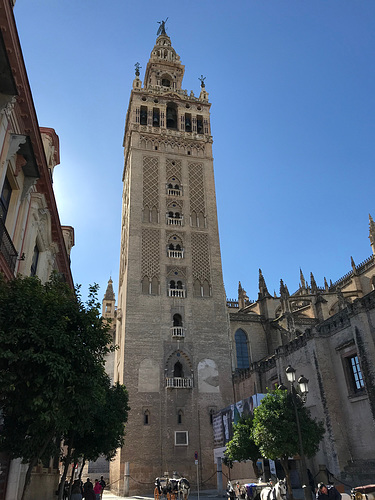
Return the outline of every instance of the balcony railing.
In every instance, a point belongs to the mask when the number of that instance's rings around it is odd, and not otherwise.
[[[167,188],[167,192],[168,196],[178,196],[178,197],[182,195],[182,193],[180,189],[171,188]]]
[[[183,218],[176,218],[167,216],[167,223],[168,225],[181,226],[183,225]]]
[[[177,338],[184,338],[185,336],[184,332],[184,328],[181,326],[175,326],[171,328],[172,333],[172,337]]]
[[[3,220],[0,216],[0,252],[3,256],[7,263],[7,264],[13,274],[15,269],[18,253],[15,248],[6,228]]]
[[[183,289],[169,288],[168,291],[168,296],[170,297],[185,298],[185,290]]]
[[[166,378],[166,387],[169,388],[189,388],[187,389],[193,388],[193,379],[191,378],[177,377],[172,377],[170,378]]]
[[[174,250],[168,249],[168,257],[173,258],[184,258],[184,250]]]

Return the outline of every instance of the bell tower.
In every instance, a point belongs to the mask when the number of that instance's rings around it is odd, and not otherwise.
[[[115,380],[125,384],[129,392],[130,410],[124,445],[111,465],[111,482],[118,493],[126,496],[152,491],[155,478],[175,471],[188,478],[195,490],[197,476],[195,458],[197,452],[200,487],[211,488],[216,486],[212,421],[212,414],[233,401],[229,344],[229,330],[221,263],[216,206],[210,124],[210,105],[202,76],[199,97],[182,89],[184,69],[165,29],[163,20],[145,72],[143,87],[140,78],[140,67],[138,63],[125,124],[121,246],[116,339]]]

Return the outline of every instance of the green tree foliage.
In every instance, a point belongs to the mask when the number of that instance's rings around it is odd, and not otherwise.
[[[295,411],[292,395],[285,390],[276,389],[275,391],[269,393],[262,399],[261,404],[254,410],[253,433],[254,442],[259,446],[262,456],[274,460],[279,459],[285,472],[288,484],[288,489],[290,496],[292,494],[288,464],[288,458],[299,454],[300,451]],[[315,455],[318,450],[320,442],[325,432],[323,423],[312,419],[309,411],[297,396],[296,402],[300,425],[304,452],[307,457],[311,457]]]
[[[52,455],[60,448],[60,439],[65,439],[72,450],[73,446],[72,435],[82,435],[90,429],[95,430],[96,408],[104,405],[108,394],[108,379],[104,369],[105,356],[113,349],[107,323],[100,316],[99,304],[96,299],[97,285],[91,287],[87,305],[82,302],[78,289],[75,293],[56,275],[43,285],[38,278],[17,278],[8,282],[0,277],[0,385],[1,389],[0,408],[3,418],[3,429],[0,439],[0,449],[9,453],[13,458],[21,457],[29,466],[24,495],[29,481],[32,467],[41,459]],[[122,422],[126,422],[127,414],[125,410]]]
[[[253,416],[248,416],[246,417],[241,417],[238,423],[233,425],[233,438],[227,444],[226,450],[224,454],[228,462],[231,463],[234,461],[244,461],[251,460],[252,462],[254,473],[256,478],[258,477],[259,473],[257,466],[257,461],[261,454],[259,448],[255,443],[252,435],[253,421]]]

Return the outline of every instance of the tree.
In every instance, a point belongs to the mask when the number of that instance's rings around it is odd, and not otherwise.
[[[259,471],[257,465],[257,461],[261,454],[259,448],[255,443],[252,435],[253,421],[253,416],[241,417],[238,423],[233,425],[233,438],[227,443],[227,447],[224,455],[229,462],[238,461],[240,462],[250,460],[252,461],[253,470],[256,478],[259,476]]]
[[[277,389],[267,394],[262,400],[260,405],[254,409],[253,434],[254,441],[258,445],[262,455],[266,458],[274,460],[279,459],[284,470],[287,480],[289,496],[293,498],[288,465],[288,457],[298,455],[300,451],[294,405],[291,394],[284,390]],[[304,453],[308,457],[314,456],[318,450],[320,442],[325,432],[323,423],[311,418],[309,411],[300,399],[296,398],[297,409],[300,423]]]
[[[59,450],[61,437],[81,433],[94,424],[93,401],[105,401],[104,370],[105,356],[110,351],[111,337],[108,332],[108,326],[100,316],[99,305],[96,300],[97,286],[90,287],[90,293],[87,305],[82,302],[78,290],[74,292],[55,274],[48,283],[42,284],[38,278],[16,278],[7,283],[0,275],[0,410],[3,420],[3,427],[0,439],[0,449],[9,453],[12,458],[22,457],[24,462],[29,464],[24,487],[23,499],[30,479],[32,469],[42,458],[51,456]]]

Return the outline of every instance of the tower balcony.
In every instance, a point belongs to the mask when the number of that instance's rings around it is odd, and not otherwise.
[[[182,193],[181,189],[171,188],[167,188],[167,194],[168,196],[179,197],[183,194]]]
[[[183,217],[178,218],[174,217],[167,216],[167,225],[179,226],[183,226]]]
[[[184,332],[184,328],[181,326],[173,326],[171,329],[172,337],[175,338],[184,338],[185,336]]]
[[[180,377],[167,377],[166,380],[166,387],[168,388],[185,389],[189,389],[193,388],[193,380],[192,378]]]
[[[168,249],[168,257],[173,258],[177,258],[181,259],[184,258],[184,250],[176,250]]]
[[[168,296],[170,297],[185,298],[186,295],[185,290],[186,289],[174,288],[169,288],[168,291]]]

